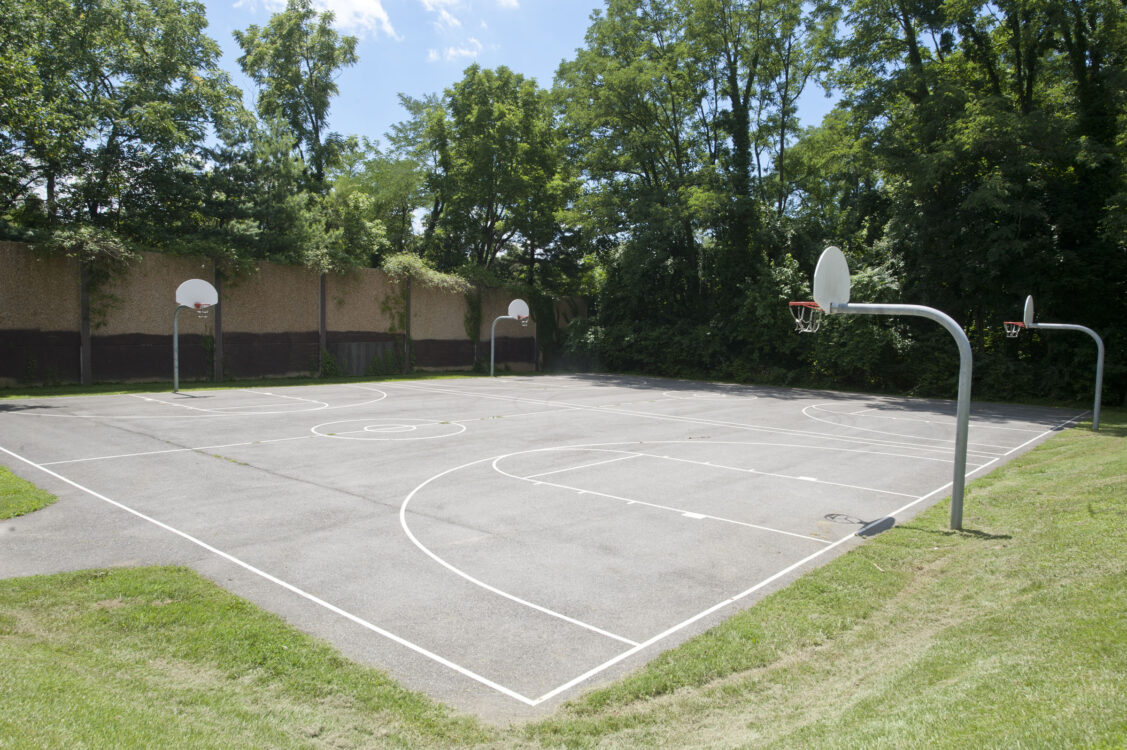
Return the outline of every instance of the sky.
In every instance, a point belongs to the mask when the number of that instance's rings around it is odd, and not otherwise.
[[[342,71],[337,81],[339,93],[332,103],[329,118],[330,129],[344,135],[365,136],[387,146],[386,132],[409,117],[399,104],[400,92],[416,99],[439,93],[463,78],[464,69],[475,62],[487,69],[504,65],[548,88],[561,61],[572,58],[583,43],[592,13],[606,6],[602,0],[314,0],[314,7],[334,12],[336,31],[357,37],[358,63]],[[221,65],[243,91],[248,106],[253,108],[254,86],[240,71],[237,60],[242,53],[231,33],[253,25],[266,26],[271,15],[285,8],[285,0],[204,0],[209,22],[208,34],[224,49]],[[803,125],[817,124],[831,105],[818,88],[810,86],[799,107]]]

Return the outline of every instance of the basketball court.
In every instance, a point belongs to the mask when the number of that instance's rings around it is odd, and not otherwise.
[[[60,497],[58,504],[0,525],[0,578],[124,564],[183,563],[333,645],[345,654],[461,710],[496,719],[535,717],[590,688],[615,679],[881,530],[906,520],[951,492],[956,428],[954,402],[595,375],[565,375],[366,383],[1,401],[0,463]],[[973,404],[965,459],[968,478],[983,475],[1085,415],[1059,409]],[[974,529],[974,494],[967,499],[968,528]]]

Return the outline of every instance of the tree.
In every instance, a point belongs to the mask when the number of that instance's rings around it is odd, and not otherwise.
[[[669,3],[658,0],[613,0],[602,15],[595,16],[575,60],[562,63],[557,74],[556,93],[563,111],[566,139],[584,187],[576,212],[585,218],[583,229],[602,253],[608,272],[601,307],[604,321],[673,322],[702,315],[702,240],[723,202],[713,171],[718,139],[711,107],[716,98],[709,96],[700,70],[688,63],[683,24]]]
[[[530,257],[555,235],[555,211],[562,206],[561,150],[547,93],[530,80],[502,66],[494,71],[474,65],[466,69],[463,79],[445,92],[440,101],[414,103],[415,125],[401,128],[402,137],[414,136],[413,152],[429,160],[427,187],[433,198],[426,224],[424,248],[442,268],[453,268],[466,262],[483,267],[492,266],[500,254],[523,249]]]
[[[51,219],[81,220],[104,226],[145,224],[129,206],[147,202],[154,188],[172,182],[184,187],[185,170],[197,169],[207,133],[238,109],[238,93],[217,65],[219,46],[204,34],[206,23],[202,4],[185,0],[46,0],[42,3],[18,4],[5,24],[0,80],[3,120],[2,136],[4,205],[8,208],[42,189],[45,214]]]
[[[342,36],[332,29],[333,13],[315,13],[311,0],[288,0],[285,11],[273,15],[265,29],[252,24],[245,32],[233,32],[244,53],[238,60],[242,70],[260,87],[256,103],[261,119],[287,123],[295,139],[295,144],[309,168],[315,189],[324,189],[327,169],[332,166],[341,146],[341,137],[327,132],[331,99],[339,92],[335,80],[341,69],[357,62],[356,37]]]

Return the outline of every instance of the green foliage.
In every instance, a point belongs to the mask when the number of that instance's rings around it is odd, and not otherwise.
[[[6,10],[0,56],[0,100],[5,101],[0,139],[0,187],[4,188],[0,206],[4,214],[20,205],[39,207],[47,220],[83,220],[143,238],[148,228],[161,228],[164,200],[177,207],[188,194],[199,200],[201,186],[198,176],[209,128],[220,126],[238,106],[238,93],[218,66],[220,47],[203,33],[206,26],[202,5],[186,0],[94,0],[82,3],[49,0],[41,3],[23,3]],[[31,197],[42,190],[42,204]]]
[[[851,315],[825,315],[820,332],[813,335],[812,370],[821,379],[867,389],[887,389],[904,388],[903,374],[909,339],[905,334],[907,323],[902,319],[883,316]],[[897,280],[889,268],[872,268],[853,274],[852,281],[852,299],[895,304],[901,302]],[[958,368],[956,357],[953,370],[943,367],[951,361],[945,358],[939,362],[929,363],[930,369],[951,376],[951,386]],[[940,331],[947,339],[947,349],[955,349],[949,335]],[[922,356],[920,352],[912,351],[912,357]]]
[[[357,61],[357,39],[338,34],[310,0],[292,0],[265,25],[237,33],[240,66],[257,86],[257,120],[218,65],[220,47],[206,36],[203,6],[189,0],[46,0],[7,7],[0,41],[0,236],[93,249],[86,263],[97,281],[115,272],[111,237],[132,248],[208,256],[233,277],[261,260],[303,265],[321,272],[384,266],[394,278],[465,293],[464,281],[518,288],[534,309],[545,361],[557,346],[551,300],[561,294],[586,294],[597,320],[565,345],[612,366],[953,395],[945,335],[915,321],[834,318],[813,338],[793,335],[784,302],[807,297],[817,256],[828,243],[844,247],[858,276],[855,300],[898,300],[937,307],[958,320],[973,338],[977,396],[1088,399],[1094,355],[1087,341],[1034,335],[1007,343],[996,330],[1032,292],[1043,315],[1093,326],[1108,343],[1105,391],[1113,404],[1127,400],[1127,333],[1110,323],[1127,317],[1127,13],[1119,0],[1016,3],[762,0],[613,0],[593,14],[583,47],[560,65],[551,92],[512,69],[471,67],[441,95],[399,98],[409,118],[393,128],[385,152],[367,139],[331,133],[329,116],[338,73]],[[818,127],[800,129],[795,102],[815,84],[840,93],[839,105]],[[400,330],[406,331],[406,311],[386,300]]]
[[[341,369],[339,363],[334,355],[326,349],[321,349],[320,354],[320,361],[319,376],[325,378],[333,378],[338,377],[344,374]]]
[[[482,308],[482,291],[480,286],[475,285],[465,293],[466,311],[464,318],[464,328],[468,338],[476,346],[480,339],[480,333],[483,313]]]
[[[416,255],[409,253],[399,253],[385,258],[380,267],[392,280],[401,281],[409,280],[413,283],[455,293],[469,291],[470,285],[466,280],[459,276],[435,270],[427,261]]]
[[[245,32],[234,31],[234,36],[244,53],[238,60],[240,67],[259,87],[256,106],[263,120],[285,122],[310,169],[315,191],[322,187],[327,170],[338,159],[342,138],[326,131],[331,98],[339,91],[335,79],[341,68],[351,66],[357,61],[355,37],[341,36],[332,28],[333,16],[331,12],[316,13],[310,0],[288,0],[285,10],[273,15],[264,29],[252,24]]]
[[[86,268],[91,288],[100,288],[115,275],[126,272],[140,257],[114,232],[88,225],[74,225],[53,230],[45,241],[33,245],[33,250],[76,260]]]
[[[446,90],[442,98],[424,101],[404,100],[414,119],[398,130],[395,142],[427,163],[426,189],[431,194],[431,207],[425,221],[422,249],[438,268],[449,270],[467,263],[487,267],[493,265],[502,253],[524,253],[534,265],[537,252],[551,243],[558,231],[554,213],[562,207],[570,184],[560,164],[563,154],[548,95],[531,80],[502,66],[493,71],[474,65],[466,69],[463,79]]]
[[[380,353],[375,355],[365,368],[364,375],[368,377],[384,377],[403,373],[402,355],[398,347],[388,346]]]

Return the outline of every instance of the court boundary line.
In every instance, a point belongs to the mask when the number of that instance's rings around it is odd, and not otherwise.
[[[531,706],[536,705],[533,700],[507,687],[441,656],[390,631],[347,611],[296,586],[168,524],[112,499],[14,452],[0,445],[0,451],[93,497],[173,534],[239,567],[303,598],[368,630],[475,681],[509,697]]]
[[[921,436],[904,436],[894,432],[872,428],[861,427],[832,421],[810,414],[808,410],[820,410],[838,416],[855,416],[851,414],[845,414],[822,408],[822,404],[811,404],[801,410],[803,415],[815,421],[846,429],[898,437],[910,437],[914,439],[954,445],[955,439],[936,438]],[[974,445],[999,451],[1007,450],[1006,446],[1002,446],[980,442],[969,442],[967,446]],[[968,453],[975,453],[986,456],[1000,455],[991,451],[983,450],[973,450],[968,447]],[[940,424],[926,420],[913,420],[933,424]],[[896,419],[891,417],[881,416],[885,419]]]
[[[535,701],[534,706],[550,699],[612,667],[635,654],[704,618],[746,597],[856,537],[862,537],[865,531],[890,517],[895,520],[896,516],[939,493],[948,490],[952,483],[948,482],[942,486],[914,500],[880,519],[873,520],[854,533],[849,535],[787,567],[740,593],[660,633],[652,638],[540,696]],[[1084,414],[1075,416],[1044,431],[1031,439],[969,473],[968,480],[984,472],[989,466],[1036,441],[1079,420]]]
[[[897,417],[879,413],[872,413],[879,411],[875,406],[852,412],[838,412],[825,408],[825,404],[813,404],[813,408],[832,414],[840,416],[861,416],[894,421],[917,422],[944,426],[955,427],[954,417],[948,422],[942,422],[938,420],[923,419],[911,417]],[[980,429],[987,429],[1031,433],[1035,433],[1039,430],[1024,428],[1018,428],[996,425],[981,424],[981,422],[976,426]]]
[[[564,692],[694,623],[742,599],[852,539],[886,518],[895,516],[949,488],[950,482],[916,499],[883,518],[870,522],[857,531],[838,540],[779,571],[749,588],[679,623],[536,698],[530,698],[324,600],[191,535],[95,491],[0,445],[0,451],[93,497],[177,536],[368,630],[519,702],[534,707]],[[727,425],[739,428],[871,444],[877,441],[793,430],[688,418],[671,417],[649,413],[565,404],[564,408],[625,413],[630,415],[684,422]],[[1031,444],[1077,421],[1090,412],[1082,412],[1046,430],[967,473],[968,480],[986,472],[991,466]],[[457,395],[529,401],[536,400],[509,396],[490,396],[453,391]],[[492,460],[487,457],[442,473],[444,474],[472,464]],[[549,402],[539,402],[554,406],[560,405]],[[432,389],[415,387],[424,391]],[[904,443],[895,446],[905,448]]]

